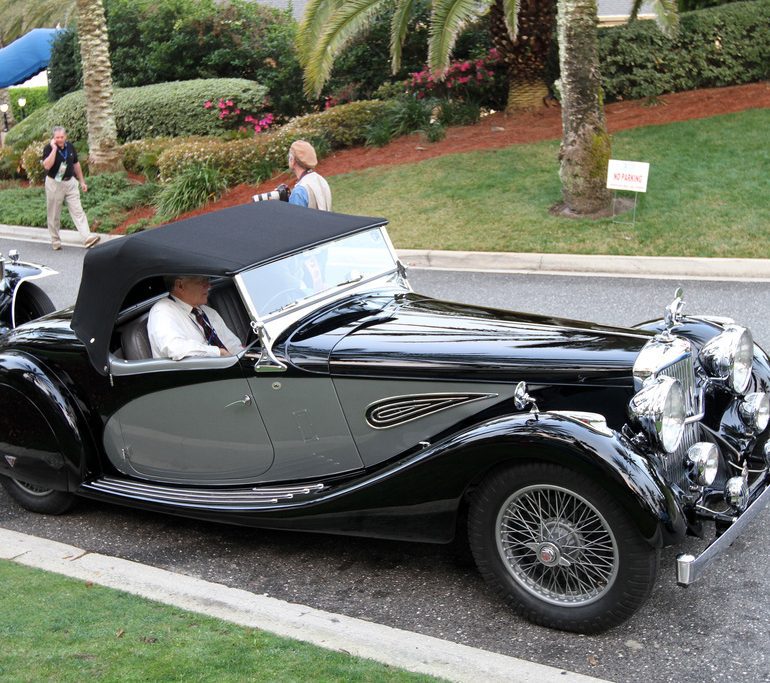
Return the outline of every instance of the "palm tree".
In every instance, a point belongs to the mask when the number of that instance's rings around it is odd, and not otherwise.
[[[66,25],[77,17],[86,105],[89,154],[89,168],[92,173],[115,171],[122,168],[112,105],[113,99],[112,72],[109,54],[106,24],[102,0],[27,0],[23,3],[13,0],[0,0],[0,33],[4,40],[11,40],[36,27],[59,24]]]
[[[117,141],[117,132],[113,109],[113,95],[112,72],[106,22],[102,0],[76,0],[78,16],[78,33],[80,48],[86,109],[89,155],[89,168],[93,173],[117,171],[123,168],[120,151]]]
[[[505,20],[504,0],[493,0],[489,13],[492,42],[498,53],[500,61],[505,65],[508,79],[508,95],[506,112],[542,107],[549,90],[546,81],[546,68],[555,28],[556,12],[556,0],[519,0],[518,21],[518,31],[516,37],[512,37]]]
[[[563,137],[559,156],[565,213],[579,215],[591,214],[609,208],[610,198],[605,186],[607,161],[610,155],[610,139],[605,126],[600,84],[597,42],[597,0],[558,0],[557,9],[560,63],[562,71],[562,107]],[[309,0],[298,32],[298,52],[305,74],[305,87],[308,94],[317,95],[328,78],[335,58],[355,35],[363,31],[377,12],[389,0]],[[438,73],[448,67],[451,50],[462,27],[496,0],[433,0],[429,42],[429,67]],[[394,71],[399,67],[401,48],[415,0],[396,0],[396,7],[391,26],[391,52]],[[512,41],[516,41],[520,29],[521,9],[527,0],[499,0],[502,6],[500,10]],[[676,0],[656,0],[654,4],[661,28],[672,30],[676,22]],[[643,0],[633,0],[632,19],[636,17]],[[538,22],[533,24],[541,36],[544,29]]]

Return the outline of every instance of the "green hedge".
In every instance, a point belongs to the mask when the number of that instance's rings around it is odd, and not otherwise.
[[[52,105],[47,103],[46,105],[38,109],[32,114],[12,127],[6,136],[6,144],[21,150],[34,141],[46,136],[51,137],[51,131],[48,125],[47,118],[47,114]]]
[[[294,140],[306,139],[314,143],[319,159],[329,150],[362,144],[365,140],[368,126],[387,109],[389,103],[381,101],[360,101],[335,107],[326,111],[296,118],[276,131],[260,134],[256,138],[227,141],[213,139],[181,140],[161,152],[157,160],[161,181],[166,183],[192,165],[207,165],[217,169],[230,186],[245,182],[256,183],[269,177],[277,170],[285,167],[289,147]]]
[[[218,119],[215,109],[205,110],[202,105],[208,100],[231,99],[244,111],[258,113],[263,111],[266,89],[260,84],[243,79],[198,79],[200,80],[171,82],[133,88],[114,89],[114,112],[119,138],[123,140],[136,140],[150,137],[196,135],[216,135],[231,128],[230,122]],[[46,120],[47,126],[61,125],[66,128],[71,139],[80,140],[86,138],[85,100],[82,91],[76,91],[58,100],[47,113]]]
[[[634,99],[701,88],[725,86],[760,81],[770,77],[770,0],[756,0],[752,2],[740,2],[681,14],[679,33],[675,38],[666,38],[653,21],[645,21],[599,30],[600,59],[604,92],[607,100]]]

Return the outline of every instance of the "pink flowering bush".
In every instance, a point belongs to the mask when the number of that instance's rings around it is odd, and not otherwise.
[[[266,131],[274,122],[274,116],[271,112],[263,115],[256,115],[244,112],[236,103],[233,99],[220,98],[216,104],[211,100],[206,100],[203,104],[203,108],[209,111],[221,121],[229,128],[243,132],[251,130],[256,134]]]
[[[487,106],[494,106],[498,99],[500,89],[505,87],[505,74],[499,59],[497,50],[492,48],[485,57],[452,62],[443,74],[432,72],[426,68],[418,72],[413,72],[405,84],[407,91],[419,99],[430,98],[471,101]]]

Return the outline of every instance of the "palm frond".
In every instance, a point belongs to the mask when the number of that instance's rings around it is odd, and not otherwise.
[[[433,6],[429,36],[429,47],[428,60],[430,68],[435,71],[445,70],[448,65],[450,53],[455,43],[458,34],[466,23],[477,16],[488,6],[488,2],[482,4],[476,0],[435,0]]]
[[[651,5],[656,17],[656,22],[663,33],[670,37],[676,35],[679,25],[679,17],[677,0],[651,0]],[[634,0],[632,11],[632,17],[636,18],[643,0]]]
[[[318,38],[332,15],[341,4],[341,0],[310,0],[306,6],[301,20],[299,24],[296,39],[296,46],[299,61],[303,68],[307,66],[308,61]]]
[[[397,0],[396,8],[391,21],[391,37],[390,42],[392,71],[394,74],[400,69],[402,54],[402,50],[411,17],[412,17],[417,0]]]
[[[518,21],[520,4],[519,0],[503,0],[505,22],[512,41],[516,40],[518,33]]]
[[[318,96],[329,77],[335,59],[349,42],[366,28],[377,13],[389,0],[344,0],[327,21],[319,38],[308,55],[304,71],[304,91],[311,96]]]

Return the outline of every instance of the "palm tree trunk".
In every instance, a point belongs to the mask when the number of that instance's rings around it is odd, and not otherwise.
[[[580,215],[597,213],[609,209],[612,197],[606,187],[607,166],[611,150],[611,141],[606,129],[598,63],[597,34],[597,0],[558,0],[558,27],[561,79],[563,134],[559,157],[563,199],[567,213]]]
[[[509,78],[507,102],[506,107],[506,113],[524,110],[538,109],[543,107],[549,92],[548,87],[543,79],[526,80],[518,77],[512,74]]]
[[[109,56],[107,29],[102,0],[77,0],[78,18],[78,31],[82,64],[88,135],[89,157],[89,168],[92,173],[121,171],[123,167],[117,140],[116,126],[113,111],[113,93],[111,64]]]
[[[0,90],[0,104],[4,104],[8,105],[8,110],[4,118],[0,116],[0,130],[3,130],[6,122],[10,128],[14,123],[13,111],[11,105],[11,100],[9,91],[6,87]]]

